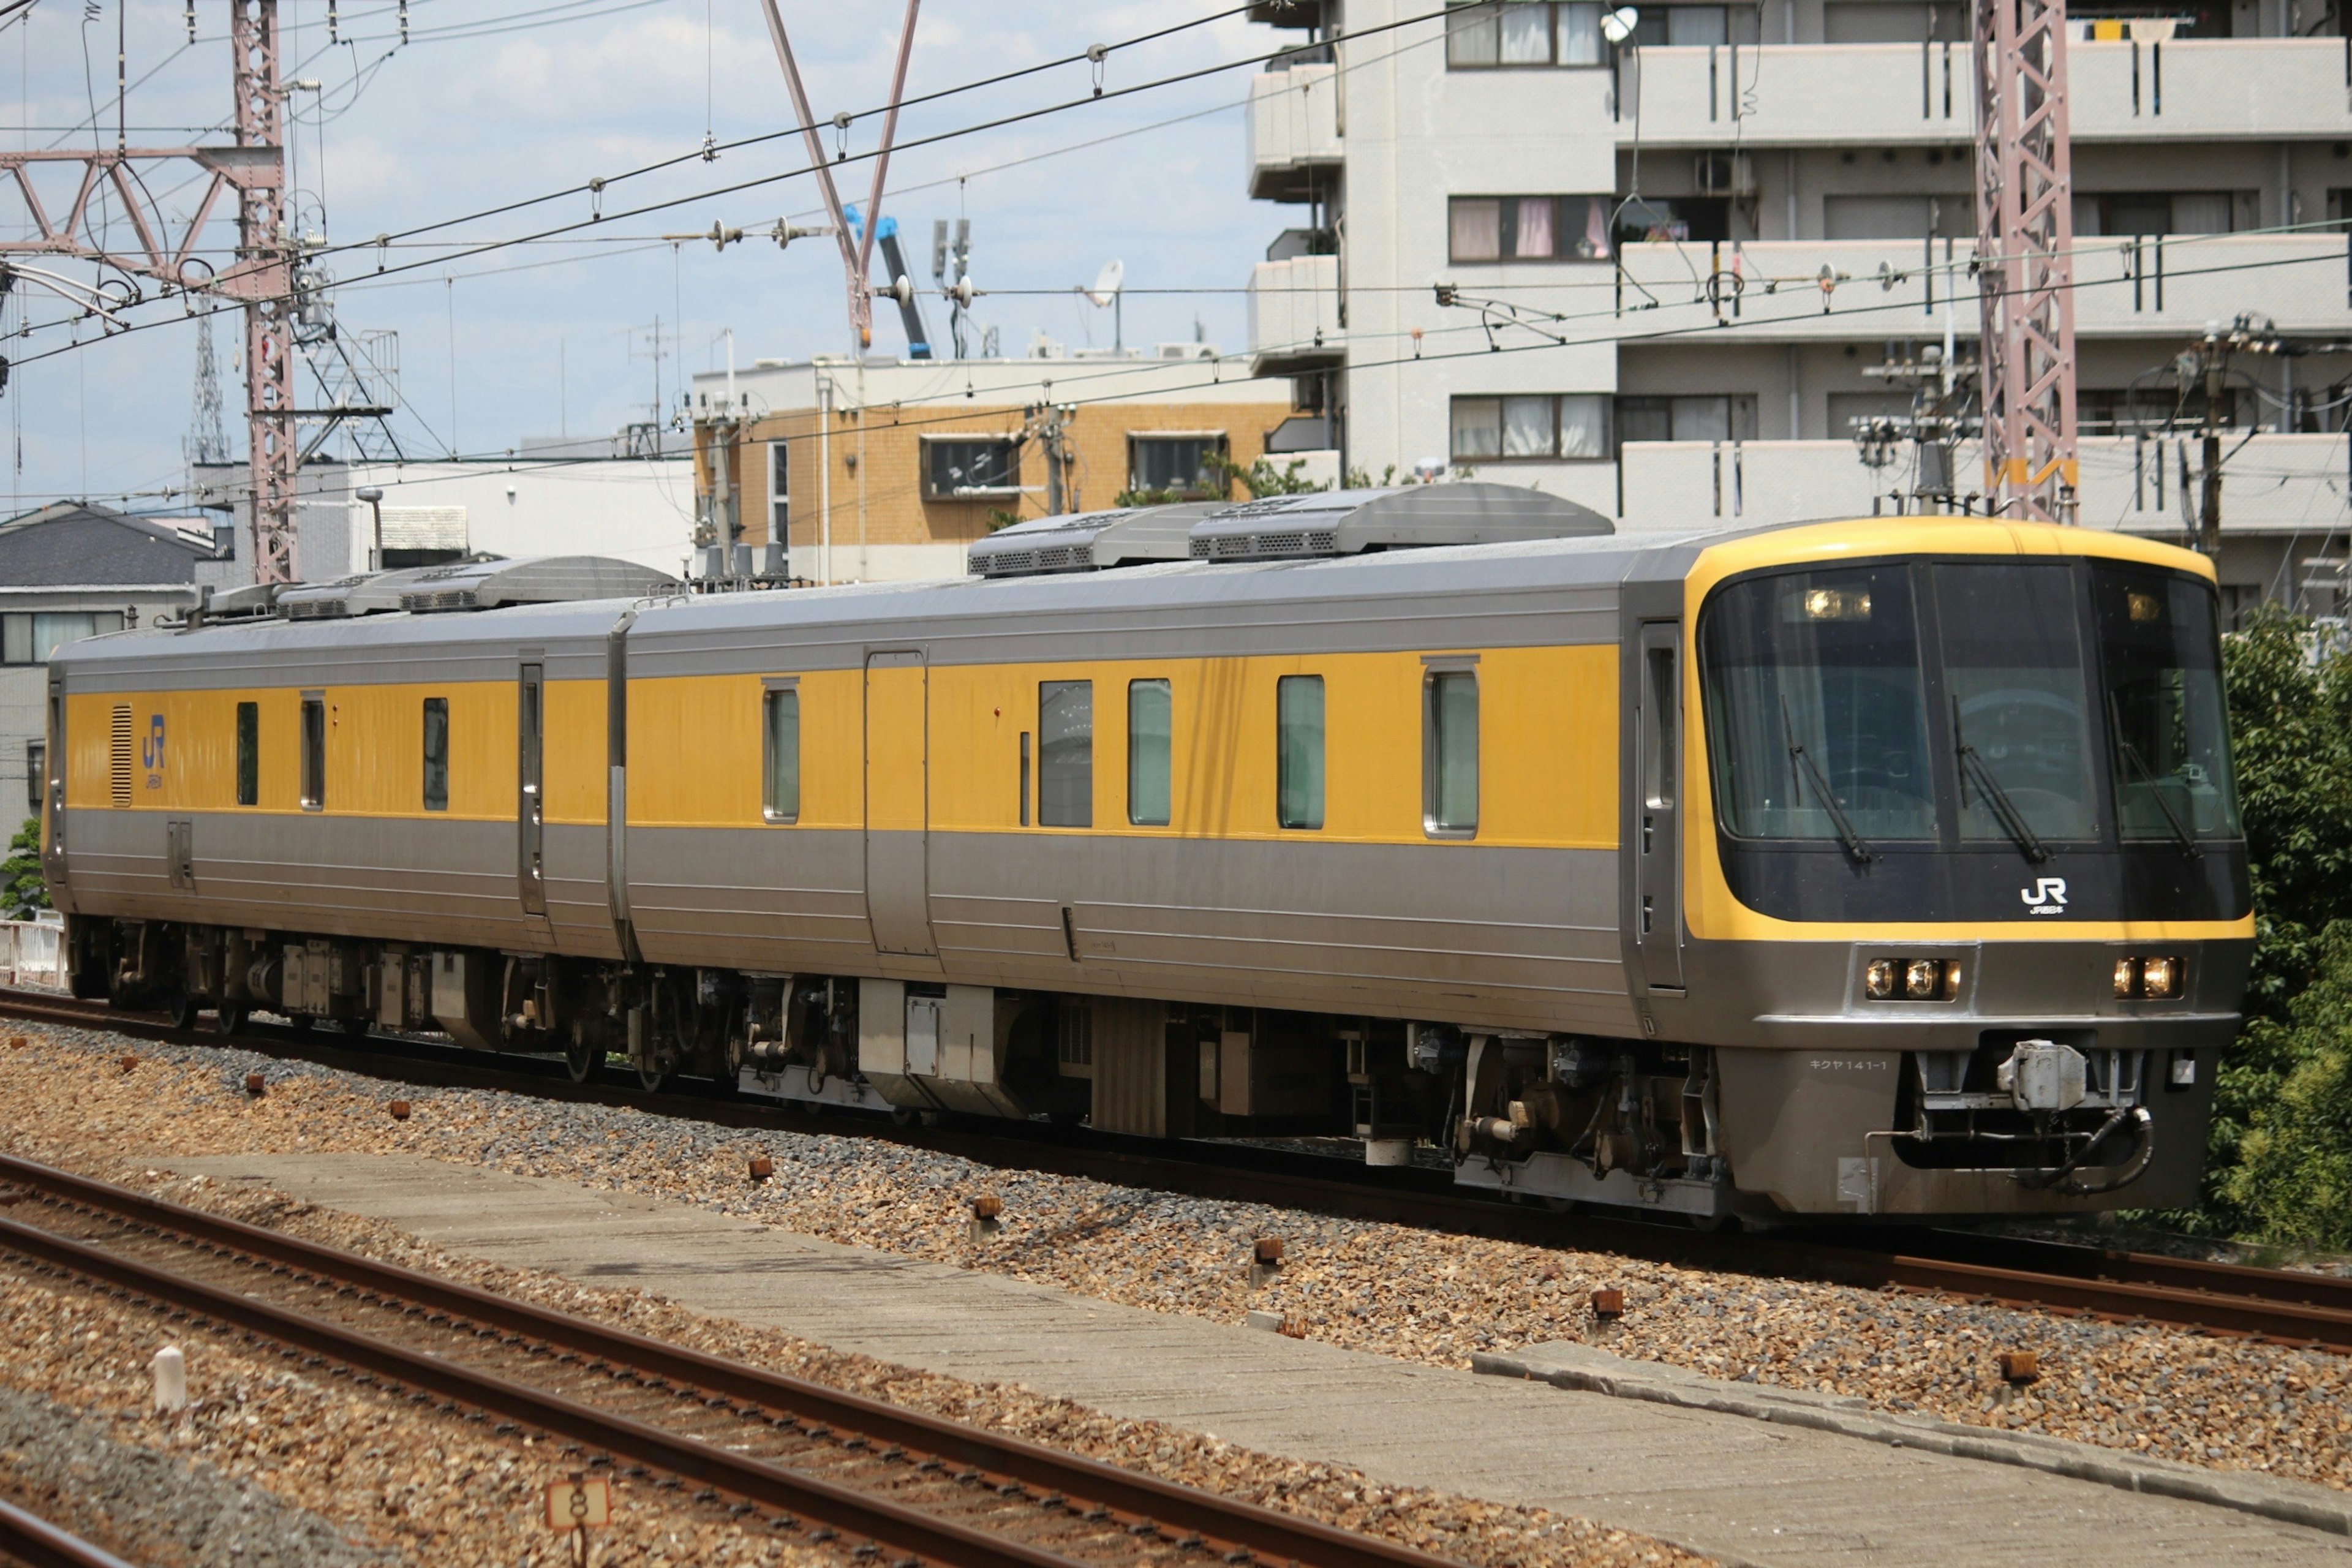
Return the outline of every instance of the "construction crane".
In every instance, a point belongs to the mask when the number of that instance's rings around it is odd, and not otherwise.
[[[1982,440],[1990,511],[2043,521],[2074,522],[2078,483],[2078,446],[2072,255],[2074,242],[2068,112],[2064,0],[1977,0],[1975,46],[1979,106],[1975,162],[1979,220],[1977,265],[1982,321],[1980,395]]]

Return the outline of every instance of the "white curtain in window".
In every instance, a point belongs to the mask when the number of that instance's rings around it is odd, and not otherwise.
[[[1489,4],[1450,6],[1447,16],[1447,58],[1449,66],[1456,68],[1492,67],[1497,62],[1497,21],[1496,5]]]
[[[1456,199],[1452,202],[1450,215],[1450,256],[1457,261],[1496,260],[1500,255],[1500,203],[1493,199]]]
[[[1521,197],[1516,204],[1517,223],[1514,242],[1514,256],[1522,258],[1549,258],[1556,254],[1553,229],[1553,203],[1550,197]]]
[[[1502,453],[1502,424],[1500,401],[1494,398],[1455,398],[1452,405],[1451,452],[1454,460],[1472,461],[1496,458]]]
[[[1608,398],[1602,395],[1568,395],[1558,399],[1559,454],[1563,458],[1594,459],[1609,456]]]
[[[1501,17],[1500,59],[1503,65],[1545,65],[1550,63],[1550,39],[1551,23],[1549,6],[1532,0],[1517,0],[1504,6]]]
[[[1564,226],[1570,237],[1570,254],[1580,259],[1605,260],[1612,255],[1608,226],[1612,202],[1607,197],[1572,197],[1562,200],[1567,221]]]
[[[1600,22],[1602,7],[1597,4],[1563,4],[1556,7],[1557,62],[1562,67],[1590,67],[1604,63]]]
[[[1515,396],[1503,399],[1502,456],[1508,458],[1540,458],[1554,456],[1553,422],[1553,398],[1547,396]]]

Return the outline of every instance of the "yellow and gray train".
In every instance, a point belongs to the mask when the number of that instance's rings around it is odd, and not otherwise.
[[[1465,483],[1044,521],[985,541],[964,581],[731,593],[594,559],[467,563],[277,595],[242,590],[187,619],[61,649],[50,668],[45,861],[79,993],[238,1024],[250,1012],[448,1036],[477,1049],[562,1053],[583,1076],[624,1055],[649,1084],[680,1072],[792,1100],[896,1110],[1077,1120],[1128,1135],[1357,1139],[1376,1162],[1450,1157],[1459,1182],[1522,1196],[1723,1218],[2062,1211],[2187,1203],[2195,1193],[2218,1055],[2234,1036],[2253,925],[2228,750],[2211,570],[2195,554],[2115,533],[1958,518],[1862,519],[1743,531],[1620,533],[1589,510],[1514,487]]]

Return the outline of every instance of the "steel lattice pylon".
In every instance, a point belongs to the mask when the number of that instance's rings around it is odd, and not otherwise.
[[[0,180],[12,179],[30,235],[0,242],[0,256],[52,256],[84,259],[178,289],[243,302],[246,314],[246,363],[255,574],[264,583],[292,582],[298,452],[293,385],[294,280],[284,222],[283,90],[279,77],[278,0],[230,0],[236,134],[234,145],[0,153]],[[159,163],[194,163],[207,183],[184,225],[173,226],[151,195],[141,166]],[[221,195],[234,189],[239,203],[238,241],[234,263],[216,269],[197,253],[198,241]],[[68,211],[52,219],[30,178],[33,169],[79,164],[79,183]],[[112,233],[99,224],[91,208],[102,182],[121,214]]]
[[[2072,276],[2073,228],[2064,0],[1979,0],[1975,45],[1979,99],[1977,163],[1979,260],[1983,335],[1981,395],[1987,486],[1992,510],[2006,516],[2072,522],[2077,485],[2076,390]]]

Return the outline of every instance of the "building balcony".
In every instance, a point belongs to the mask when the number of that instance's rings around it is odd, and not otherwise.
[[[1685,329],[1698,344],[1714,341],[1806,342],[1941,335],[1948,311],[1962,336],[1975,333],[1980,303],[1969,268],[1972,242],[1917,241],[1760,242],[1741,247],[1636,243],[1622,247],[1622,330],[1644,338]],[[2283,333],[2338,336],[2352,332],[2352,236],[2315,234],[2084,238],[2075,245],[2074,298],[2077,337],[2183,339],[2246,311],[2267,316]]]
[[[1343,157],[1337,109],[1339,89],[1334,65],[1295,65],[1285,70],[1265,72],[1252,78],[1247,121],[1248,190],[1252,198],[1302,203],[1314,197],[1317,178],[1339,167]]]
[[[1864,466],[1853,441],[1633,443],[1622,448],[1622,531],[1748,527],[1893,510],[1890,494],[1909,488],[1909,454],[1877,470]],[[2352,464],[2352,439],[2345,436],[2257,435],[2236,450],[2224,465],[2224,533],[2322,534],[2352,527],[2345,480]],[[2192,472],[2199,458],[2196,437],[2089,437],[2080,442],[2079,522],[2089,527],[2178,535],[2184,528],[2179,492],[2180,455],[2186,447]],[[1980,451],[1968,444],[1955,457],[1955,479],[1961,492],[1982,489]]]
[[[1335,367],[1344,360],[1339,257],[1310,255],[1254,266],[1247,296],[1249,346],[1254,375],[1298,374]]]
[[[1969,47],[1963,43],[1645,47],[1620,60],[1614,112],[1618,142],[1631,147],[1638,131],[1643,146],[1840,146],[1962,143],[1975,133],[1976,93]],[[2341,37],[2210,39],[2069,44],[2071,133],[2077,142],[2352,137],[2352,52]]]

